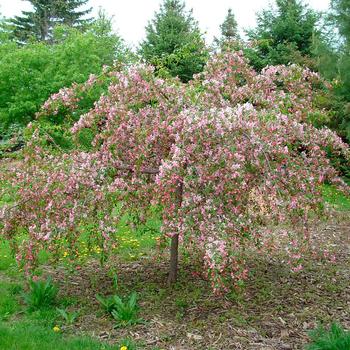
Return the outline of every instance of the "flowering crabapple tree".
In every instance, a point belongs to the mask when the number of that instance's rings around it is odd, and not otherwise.
[[[107,92],[70,129],[74,135],[87,128],[95,134],[91,151],[84,152],[77,150],[57,156],[40,146],[38,131],[34,128],[31,139],[25,151],[24,164],[8,179],[17,190],[16,204],[2,208],[3,232],[17,251],[17,258],[28,268],[34,265],[39,251],[44,248],[56,253],[64,244],[73,251],[87,224],[93,228],[89,234],[107,253],[115,242],[115,228],[122,215],[136,209],[147,215],[151,206],[160,208],[162,215],[162,234],[171,238],[169,282],[176,281],[179,243],[202,267],[202,273],[208,278],[214,291],[220,293],[227,291],[239,280],[248,277],[244,254],[251,246],[267,251],[270,231],[265,228],[274,224],[292,224],[294,229],[289,231],[287,247],[290,257],[291,268],[297,271],[302,268],[301,255],[307,251],[310,238],[307,222],[310,216],[322,211],[321,185],[328,180],[348,190],[326,156],[326,147],[350,160],[349,149],[336,134],[326,128],[318,129],[312,126],[309,120],[313,113],[321,113],[314,102],[316,94],[323,84],[315,73],[297,66],[281,66],[267,67],[260,73],[254,72],[240,52],[224,52],[212,57],[203,73],[198,75],[188,84],[183,84],[176,79],[164,80],[156,77],[151,67],[140,65],[132,66],[118,72],[110,72],[111,82]],[[58,114],[61,107],[74,109],[77,104],[76,92],[73,87],[61,91],[46,102],[39,116]],[[91,78],[87,84],[95,84]]]

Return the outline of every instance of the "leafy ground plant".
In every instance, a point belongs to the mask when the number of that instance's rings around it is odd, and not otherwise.
[[[105,312],[111,314],[112,312],[115,308],[115,304],[114,295],[110,296],[104,297],[100,295],[96,295],[96,298],[97,300],[101,305]]]
[[[321,325],[316,329],[309,334],[312,342],[305,348],[308,350],[345,350],[350,349],[350,332],[343,329],[343,327],[337,323],[333,323],[328,330]]]
[[[78,312],[77,311],[73,311],[71,312],[65,309],[63,309],[57,308],[57,311],[63,319],[67,325],[73,325],[78,316]]]
[[[58,287],[53,283],[51,277],[49,277],[45,280],[33,279],[29,281],[29,292],[24,294],[24,299],[28,307],[29,311],[32,311],[52,306],[55,304],[58,291]]]
[[[95,296],[105,310],[106,311],[111,314],[113,318],[117,321],[116,327],[124,327],[135,324],[143,322],[142,318],[138,318],[139,308],[137,301],[137,292],[132,292],[129,297],[125,298],[124,300],[120,297],[116,295],[111,296],[107,297]]]
[[[122,327],[131,325],[144,322],[141,318],[138,318],[139,308],[137,301],[137,296],[136,292],[132,292],[127,299],[123,301],[120,297],[114,295],[115,304],[115,308],[112,312],[113,317],[117,322],[116,327]]]

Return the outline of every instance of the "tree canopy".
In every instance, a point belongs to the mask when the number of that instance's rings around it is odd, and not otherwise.
[[[10,22],[13,27],[13,35],[21,42],[27,42],[31,39],[42,41],[46,41],[51,38],[54,25],[62,24],[79,27],[92,21],[83,17],[91,11],[91,8],[84,10],[77,10],[82,6],[86,4],[89,0],[25,0],[30,2],[33,7],[33,11],[23,11],[21,16],[15,16]]]
[[[53,39],[55,43],[50,45],[42,42],[35,42],[22,46],[10,41],[0,46],[0,139],[11,136],[15,130],[25,125],[34,118],[42,103],[52,94],[64,86],[68,86],[74,82],[80,83],[86,80],[90,74],[99,74],[102,70],[104,65],[113,65],[114,61],[128,61],[128,52],[121,38],[111,32],[111,27],[105,19],[100,19],[94,23],[83,33],[76,29],[63,26],[56,28],[53,34]]]
[[[350,46],[350,1],[348,0],[332,0],[331,3],[331,15],[330,13],[331,18],[336,24],[340,34],[347,42]]]
[[[123,215],[134,212],[147,214],[154,207],[161,213],[163,239],[171,238],[173,243],[180,241],[195,265],[200,264],[202,274],[208,278],[215,292],[226,292],[239,280],[246,278],[245,254],[252,249],[269,250],[274,239],[268,225],[290,222],[293,226],[293,232],[285,233],[281,249],[287,249],[290,255],[289,266],[297,271],[301,268],[301,256],[310,249],[310,233],[307,229],[308,218],[322,212],[322,199],[320,186],[326,181],[337,183],[344,191],[348,189],[328,160],[326,151],[327,147],[350,160],[349,148],[338,136],[327,128],[317,129],[309,123],[310,113],[320,113],[315,102],[318,92],[314,87],[323,83],[316,74],[297,66],[271,66],[258,73],[252,69],[241,53],[224,52],[211,58],[202,74],[197,75],[190,84],[182,84],[176,79],[162,79],[156,76],[152,67],[139,65],[108,73],[112,79],[107,94],[103,94],[90,110],[82,115],[70,131],[77,135],[84,130],[90,130],[94,136],[89,152],[79,150],[55,156],[46,148],[40,146],[39,133],[34,124],[28,127],[32,132],[25,154],[25,161],[9,181],[18,189],[15,206],[2,208],[3,232],[17,249],[18,259],[28,268],[33,265],[40,250],[60,251],[63,243],[72,252],[82,232],[82,223],[93,228],[88,238],[100,245],[106,256],[117,243],[116,226]],[[44,105],[39,117],[58,117],[65,111],[73,115],[79,102],[82,89],[87,93],[99,79],[89,79],[85,84],[64,89],[50,98]],[[17,247],[18,237],[27,234],[27,238]]]

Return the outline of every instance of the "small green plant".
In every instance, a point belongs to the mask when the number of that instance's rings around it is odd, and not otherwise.
[[[176,318],[179,320],[185,317],[186,310],[189,306],[188,302],[185,300],[181,298],[177,298],[175,302],[176,306],[177,306],[178,310],[176,314]]]
[[[341,325],[333,323],[328,330],[321,325],[317,328],[309,333],[311,339],[311,343],[306,346],[306,350],[345,350],[350,349],[350,332],[343,329]]]
[[[113,286],[116,291],[117,291],[119,287],[118,284],[118,276],[115,272],[112,277],[113,279]]]
[[[112,313],[113,318],[117,321],[116,327],[123,327],[143,322],[143,319],[138,318],[139,308],[137,301],[137,296],[136,292],[132,292],[128,298],[124,301],[118,296],[114,296],[115,303],[115,307]]]
[[[116,327],[123,327],[143,322],[143,319],[138,318],[139,308],[137,301],[137,296],[136,292],[132,292],[128,298],[123,299],[116,295],[111,296],[107,297],[103,297],[99,295],[95,295],[97,299],[105,310],[107,312],[111,314],[113,318],[117,321]]]
[[[25,301],[28,306],[29,311],[32,311],[53,306],[55,304],[58,291],[58,287],[53,283],[51,277],[48,277],[46,281],[44,280],[36,280],[32,279],[29,283],[29,292],[23,295]]]
[[[57,308],[57,311],[64,320],[67,325],[73,325],[78,316],[78,312],[76,311],[70,312],[65,309],[63,309]]]
[[[97,294],[96,297],[97,301],[100,303],[103,308],[107,313],[111,314],[112,312],[115,308],[115,303],[114,296],[110,296],[104,297],[102,296]]]

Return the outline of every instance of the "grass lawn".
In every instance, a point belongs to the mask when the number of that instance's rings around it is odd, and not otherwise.
[[[88,350],[117,349],[114,347],[98,342],[86,337],[65,337],[60,334],[57,334],[48,328],[27,320],[26,322],[17,322],[10,324],[0,323],[0,348],[4,350],[6,349],[11,350],[19,349],[28,350],[50,350],[54,349],[61,350],[80,350],[84,349]]]

